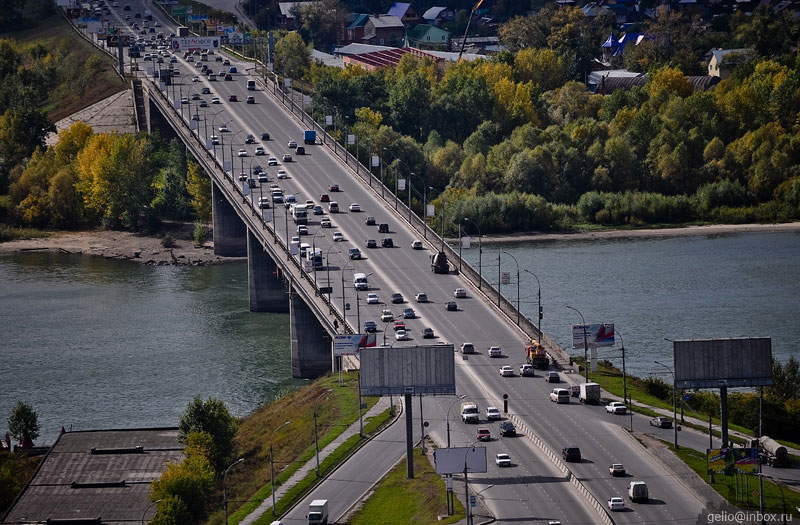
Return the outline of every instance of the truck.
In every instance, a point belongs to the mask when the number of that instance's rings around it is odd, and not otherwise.
[[[648,488],[645,482],[641,481],[633,481],[629,483],[628,492],[628,496],[631,501],[636,502],[647,502],[649,498],[649,493]]]
[[[759,438],[751,441],[751,447],[759,449],[759,462],[762,464],[766,463],[770,466],[778,468],[791,467],[791,461],[788,455],[787,449],[779,443],[767,436],[762,436]]]
[[[591,382],[580,384],[579,400],[581,403],[592,404],[599,404],[600,400],[600,385],[596,383]]]
[[[247,82],[247,90],[251,90],[252,91],[256,90],[256,81],[252,79],[248,79]]]
[[[549,358],[543,346],[536,341],[532,339],[525,348],[527,363],[532,365],[534,368],[546,370],[549,366],[550,362]]]
[[[434,273],[439,274],[445,274],[449,273],[449,266],[446,254],[442,251],[441,251],[431,256],[431,268]]]
[[[143,16],[145,20],[152,21],[153,19],[152,13],[151,11],[146,9],[145,11],[144,9],[144,14]]]
[[[324,498],[319,500],[313,500],[309,505],[309,510],[307,516],[307,521],[308,525],[326,525],[328,522],[328,501]]]
[[[477,404],[470,402],[466,402],[461,404],[461,416],[464,423],[478,423],[480,417],[479,410]]]
[[[296,224],[307,224],[308,222],[307,208],[306,208],[305,204],[293,204],[291,207],[291,214],[293,219]]]
[[[315,144],[316,142],[316,131],[314,130],[304,130],[304,143],[307,144]]]

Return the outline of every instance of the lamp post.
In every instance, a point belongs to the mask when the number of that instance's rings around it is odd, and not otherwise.
[[[532,272],[524,268],[522,270],[527,273],[531,275],[536,279],[538,291],[537,292],[538,319],[538,343],[541,344],[541,321],[542,317],[541,296],[541,288],[539,280],[537,276]]]
[[[520,270],[518,262],[514,256],[506,251],[502,251],[507,255],[511,256],[515,263],[517,268],[517,325],[519,325],[520,321]],[[498,286],[498,293],[499,291],[499,284]]]
[[[226,480],[228,472],[232,467],[244,461],[244,458],[239,458],[225,469],[223,477],[223,504],[225,519],[225,524],[228,525],[228,512],[226,490]]]
[[[630,430],[633,431],[633,418],[632,403],[628,403],[627,392],[626,372],[625,361],[625,354],[624,341],[619,331],[615,328],[615,335],[620,337],[622,356],[623,384],[623,402],[628,404],[628,411],[630,415]]]
[[[320,474],[319,451],[318,442],[317,419],[317,414],[316,410],[317,406],[317,402],[322,398],[333,392],[333,389],[328,389],[315,398],[313,412],[314,426],[315,444],[316,466],[316,475],[318,478]]]
[[[312,255],[311,259],[312,263],[313,275],[315,294],[316,295],[318,287],[317,286],[317,280],[316,275],[317,271],[316,254],[315,241],[317,234],[321,232],[323,228],[318,228],[312,237]]]
[[[331,254],[330,250],[336,243],[331,242],[326,252],[326,257],[325,261],[327,276],[327,286],[329,290],[328,293],[328,302],[331,303],[331,294],[332,288],[330,278],[330,254]]]
[[[449,413],[453,406],[459,401],[465,398],[466,397],[465,393],[457,396],[456,400],[452,403],[448,409],[447,414],[447,422],[446,420],[447,426],[447,448],[450,448],[450,432],[449,417]]]
[[[584,318],[581,312],[575,308],[569,306],[565,307],[576,312],[580,315],[582,322],[583,335],[584,343],[584,359],[585,375],[585,379],[588,384],[589,379],[588,364],[589,366],[588,357],[588,347],[586,331],[586,327]]]
[[[345,292],[345,283],[344,279],[345,271],[350,264],[355,260],[350,258],[344,265],[341,270],[342,294],[342,305],[343,327],[343,333],[346,333],[346,315]],[[356,330],[360,330],[360,326],[356,326]]]
[[[478,441],[476,440],[466,447],[465,453],[464,470],[465,492],[465,501],[467,508],[466,525],[473,525],[472,513],[469,498],[468,478],[467,455],[470,449]]]
[[[678,442],[677,427],[677,407],[676,386],[676,382],[675,375],[672,369],[668,366],[661,362],[657,360],[653,362],[662,366],[668,370],[672,376],[673,380],[673,418],[674,440],[674,446],[676,450],[679,448]]]
[[[292,420],[289,420],[284,423],[276,428],[272,433],[270,444],[270,461],[271,481],[272,503],[272,512],[273,516],[277,516],[276,507],[275,489],[274,478],[274,462],[273,447],[274,437],[278,430],[290,424]]]
[[[145,521],[145,516],[147,512],[152,506],[157,504],[161,502],[163,500],[159,499],[158,500],[151,502],[145,509],[142,515],[141,521],[142,525],[144,525]]]
[[[465,222],[469,222],[475,225],[476,229],[478,230],[479,240],[479,291],[482,287],[482,237],[481,232],[479,226],[475,222],[470,220],[469,218],[465,217],[464,220]]]

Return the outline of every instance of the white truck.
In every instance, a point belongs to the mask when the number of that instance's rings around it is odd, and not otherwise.
[[[579,400],[581,403],[592,404],[599,404],[600,400],[600,385],[596,383],[591,382],[580,384]]]
[[[461,416],[464,423],[478,423],[480,418],[479,410],[477,404],[470,402],[466,402],[461,404]]]
[[[296,224],[307,224],[308,222],[307,207],[303,204],[293,204],[291,207],[291,214],[293,219]]]
[[[309,511],[307,517],[307,521],[308,525],[326,525],[328,522],[328,500],[313,500],[309,505]]]
[[[633,481],[629,483],[628,492],[628,496],[631,501],[636,502],[642,501],[643,502],[647,502],[649,498],[649,493],[648,488],[645,482],[641,481]]]

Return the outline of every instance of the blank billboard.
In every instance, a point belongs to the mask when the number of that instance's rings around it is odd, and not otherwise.
[[[675,379],[678,388],[702,388],[772,386],[772,371],[771,338],[723,338],[719,339],[673,340]]]
[[[455,394],[455,372],[454,349],[452,344],[411,347],[386,347],[362,348],[360,352],[360,387],[362,395],[413,394]]]
[[[437,474],[448,474],[463,473],[466,467],[467,473],[487,473],[486,447],[457,447],[455,448],[441,448],[435,449],[434,454],[435,469]]]

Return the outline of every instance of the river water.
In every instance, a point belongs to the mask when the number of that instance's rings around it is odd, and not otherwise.
[[[291,379],[288,316],[248,312],[246,263],[236,263],[199,267],[147,266],[129,262],[73,255],[34,253],[0,257],[0,345],[4,362],[0,368],[0,421],[6,418],[16,401],[27,401],[38,413],[43,435],[36,443],[52,443],[61,427],[76,429],[175,426],[187,403],[196,395],[223,399],[235,415],[242,416],[303,381]],[[772,336],[773,354],[781,360],[800,353],[794,338],[800,315],[800,235],[789,233],[751,233],[716,236],[558,241],[496,245],[485,243],[481,264],[485,278],[498,282],[497,248],[514,256],[521,266],[540,277],[544,318],[541,327],[566,348],[570,341],[570,324],[581,320],[566,304],[580,310],[588,322],[613,322],[625,341],[627,367],[632,374],[665,376],[652,361],[671,363],[671,344],[663,338]],[[524,314],[535,319],[537,285],[531,274],[521,271],[520,302]],[[511,257],[501,252],[501,272],[511,272],[511,285],[501,287],[510,301],[516,301],[516,267]],[[619,350],[603,348],[599,356],[619,363]],[[462,255],[478,266],[478,252],[474,245]]]

